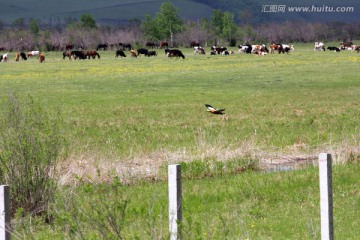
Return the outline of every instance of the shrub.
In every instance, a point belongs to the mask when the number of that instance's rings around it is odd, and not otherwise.
[[[68,187],[64,187],[58,196],[56,203],[53,208],[55,221],[59,226],[64,226],[63,231],[65,238],[74,239],[123,239],[123,230],[125,222],[125,215],[128,202],[129,201],[123,192],[122,185],[118,178],[114,178],[111,185],[105,184],[99,184],[99,185],[88,183],[76,188],[70,186]]]
[[[64,148],[64,140],[60,132],[61,120],[59,112],[53,117],[47,112],[29,96],[28,101],[21,102],[19,97],[12,93],[5,100],[0,113],[0,180],[2,184],[6,184],[10,186],[11,198],[11,214],[13,215],[20,209],[23,214],[38,215],[47,212],[49,205],[54,198],[56,188],[55,171],[56,163]]]

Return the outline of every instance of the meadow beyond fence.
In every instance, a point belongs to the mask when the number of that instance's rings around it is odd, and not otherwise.
[[[40,64],[37,59],[15,62],[13,53],[9,53],[9,61],[0,64],[1,78],[0,83],[2,99],[11,91],[32,96],[51,112],[61,109],[66,126],[63,130],[71,148],[67,157],[60,163],[65,182],[74,181],[76,175],[87,179],[88,175],[97,176],[96,172],[115,174],[123,177],[136,175],[156,177],[159,167],[180,160],[186,162],[197,160],[204,161],[225,161],[243,158],[259,160],[262,164],[313,158],[320,149],[332,153],[336,163],[358,156],[360,106],[357,100],[360,86],[357,74],[360,56],[357,52],[349,51],[334,52],[330,51],[314,52],[312,44],[295,44],[295,51],[285,54],[274,53],[263,56],[240,54],[233,47],[234,55],[209,55],[210,48],[205,48],[206,55],[195,55],[192,48],[181,49],[186,59],[169,59],[161,49],[156,49],[158,55],[154,57],[116,58],[115,51],[99,51],[101,58],[71,61],[67,58],[63,59],[62,52],[45,52],[46,63]],[[204,104],[226,109],[226,118],[208,113]],[[104,180],[106,174],[102,174],[97,180]]]

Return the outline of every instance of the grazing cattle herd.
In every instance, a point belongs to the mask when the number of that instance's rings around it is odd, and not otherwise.
[[[99,50],[105,51],[109,49],[116,49],[115,57],[119,58],[127,57],[124,51],[129,51],[129,56],[136,58],[142,55],[146,57],[157,57],[158,53],[153,49],[164,49],[165,54],[168,58],[185,59],[185,55],[178,49],[169,48],[168,42],[163,41],[158,44],[153,42],[146,42],[146,48],[139,48],[136,50],[132,49],[132,45],[121,43],[109,46],[108,44],[104,43],[98,44],[96,50],[82,50],[80,46],[76,51],[73,44],[66,44],[64,47],[65,51],[63,51],[63,59],[67,58],[70,60],[100,59]],[[268,47],[264,44],[253,44],[245,43],[241,45],[238,45],[238,54],[252,54],[260,56],[263,56],[269,53],[288,54],[296,50],[295,49],[294,45],[272,42]],[[324,42],[315,42],[314,47],[314,51],[325,51],[327,50],[336,52],[347,51],[353,51],[360,52],[360,46],[355,45],[350,41],[345,41],[340,43],[339,47],[333,46],[327,46],[326,48]],[[45,55],[41,52],[37,50],[25,52],[15,52],[15,61],[19,62],[20,60],[25,61],[34,57],[38,58],[40,63],[45,63]],[[211,46],[209,51],[210,55],[231,55],[236,53],[223,46]],[[191,41],[189,47],[194,48],[194,55],[205,55],[206,53],[205,49],[198,41]],[[9,53],[0,54],[0,62],[8,62],[9,58]],[[6,49],[0,48],[0,49],[4,50]]]

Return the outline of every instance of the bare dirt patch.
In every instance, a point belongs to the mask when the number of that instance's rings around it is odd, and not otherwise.
[[[118,177],[125,183],[130,183],[137,180],[142,179],[156,180],[166,178],[164,172],[160,173],[160,169],[164,170],[166,165],[197,160],[227,161],[227,160],[246,157],[258,160],[259,168],[265,171],[271,171],[297,169],[305,166],[316,165],[319,153],[323,152],[332,153],[334,163],[342,163],[351,160],[360,161],[360,146],[343,146],[333,147],[329,146],[310,150],[307,146],[301,145],[296,145],[283,149],[274,149],[271,151],[265,151],[245,145],[243,147],[232,149],[217,149],[213,147],[204,148],[197,153],[191,153],[185,149],[176,151],[161,150],[148,154],[126,159],[119,159],[115,157],[105,157],[94,154],[88,153],[80,155],[72,155],[58,165],[58,169],[60,184],[64,185],[71,184],[77,184],[83,182],[99,183],[104,182],[110,182],[114,177]]]

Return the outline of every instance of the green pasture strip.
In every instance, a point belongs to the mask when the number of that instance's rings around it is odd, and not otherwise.
[[[297,171],[270,173],[258,173],[248,172],[238,175],[229,175],[213,178],[207,178],[196,180],[183,179],[183,229],[184,239],[308,239],[320,239],[319,184],[318,168],[309,168],[304,170]],[[123,201],[128,200],[124,217],[121,221],[124,223],[122,233],[125,239],[168,239],[168,208],[167,195],[168,187],[166,182],[148,183],[144,183],[132,186],[122,186]],[[333,189],[335,238],[340,239],[357,239],[360,233],[360,221],[358,217],[360,213],[360,194],[359,190],[360,166],[356,164],[333,166]],[[78,200],[80,211],[91,212],[86,206],[96,199],[98,194],[106,194],[106,198],[109,203],[114,201],[120,204],[121,200],[113,198],[112,186],[87,186],[77,188],[76,193],[73,197]],[[43,226],[38,228],[33,226],[35,236],[50,234],[57,239],[64,237],[66,227],[71,223],[66,220],[68,216],[64,209],[57,209],[59,215],[55,217],[54,228]],[[96,234],[91,227],[84,221],[87,236],[95,236]],[[64,190],[63,194],[69,197],[68,192]],[[100,202],[98,208],[102,209]]]
[[[360,105],[357,100],[360,92],[360,82],[358,78],[358,70],[360,55],[354,52],[314,52],[312,45],[301,44],[291,55],[270,54],[262,56],[242,54],[209,56],[209,47],[205,56],[194,55],[192,48],[182,49],[187,59],[168,59],[160,48],[157,57],[115,58],[115,51],[100,51],[101,59],[71,61],[67,59],[63,60],[61,51],[45,53],[46,63],[40,64],[37,59],[15,62],[11,52],[9,62],[0,64],[1,77],[0,78],[1,98],[5,97],[7,92],[14,91],[25,95],[30,94],[43,103],[49,110],[61,108],[66,124],[66,132],[73,145],[82,151],[112,152],[120,156],[126,156],[152,152],[158,149],[176,150],[185,148],[190,151],[199,151],[200,144],[211,145],[216,143],[219,148],[231,146],[235,148],[242,143],[250,140],[262,147],[285,147],[300,143],[312,147],[348,141],[355,145],[359,135],[359,119]],[[228,120],[206,113],[205,102],[225,109]]]

